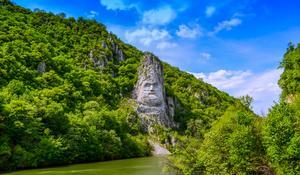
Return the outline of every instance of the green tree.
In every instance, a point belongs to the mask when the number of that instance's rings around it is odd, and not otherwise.
[[[300,136],[300,88],[300,46],[299,44],[296,48],[293,44],[289,44],[289,46],[282,62],[281,61],[281,66],[284,70],[282,74],[278,83],[282,89],[281,99],[279,103],[274,105],[270,110],[266,120],[266,123],[264,127],[264,143],[267,151],[267,155],[270,163],[274,168],[277,174],[287,174],[292,175],[300,173]]]
[[[240,99],[243,105],[250,109],[252,109],[252,106],[251,106],[253,102],[253,98],[251,96],[247,95],[245,96],[240,97]]]
[[[204,137],[203,145],[200,149],[198,156],[200,162],[202,162],[204,167],[205,167],[204,174],[260,174],[261,168],[262,167],[266,166],[266,161],[264,157],[264,151],[262,146],[260,128],[260,119],[256,116],[246,109],[241,110],[242,106],[238,107],[230,107],[227,111],[212,127],[210,131]]]
[[[284,104],[286,103],[277,104],[272,108],[268,116],[266,121],[266,125],[264,129],[264,139],[267,150],[268,157],[270,158],[270,162],[275,169],[278,174],[300,174],[300,149],[299,151],[300,144],[299,140],[300,132],[300,117],[299,110],[300,102],[298,98],[294,104]]]

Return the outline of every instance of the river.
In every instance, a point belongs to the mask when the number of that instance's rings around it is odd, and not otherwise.
[[[27,170],[18,171],[10,173],[7,173],[7,175],[70,175],[68,174],[77,175],[162,175],[163,164],[165,159],[161,157],[146,157],[144,158],[139,158],[120,160],[101,162],[95,163],[77,164],[58,167]]]

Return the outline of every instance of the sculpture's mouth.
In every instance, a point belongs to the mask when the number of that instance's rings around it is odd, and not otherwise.
[[[148,106],[154,107],[155,106],[160,106],[162,103],[162,101],[158,98],[155,96],[151,96],[150,98],[149,96],[148,102]]]

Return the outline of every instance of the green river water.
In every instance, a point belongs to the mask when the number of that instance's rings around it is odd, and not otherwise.
[[[19,171],[14,172],[10,173],[7,173],[7,175],[65,175],[69,174],[74,175],[162,175],[163,164],[165,159],[161,157],[147,157],[145,158],[139,158],[120,160],[101,162],[96,163],[78,164],[59,167],[49,168],[38,169]]]

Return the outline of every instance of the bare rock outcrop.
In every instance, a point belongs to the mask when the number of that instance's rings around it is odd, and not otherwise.
[[[156,142],[150,140],[148,141],[153,150],[151,151],[153,152],[151,152],[153,156],[162,156],[169,155],[171,154],[169,150],[164,147],[160,144]]]
[[[109,44],[108,44],[104,41],[101,42],[101,46],[97,46],[89,52],[89,57],[92,62],[94,66],[94,68],[98,68],[102,69],[103,68],[107,65],[109,61],[113,61],[114,60],[117,62],[121,62],[125,60],[125,56],[120,46],[117,44],[115,42],[112,38],[109,38]],[[110,55],[108,50],[112,51],[112,53]],[[87,65],[83,66],[86,67],[86,66]]]
[[[144,55],[142,60],[141,65],[138,72],[138,80],[135,86],[135,89],[133,93],[133,97],[135,98],[138,105],[137,110],[138,115],[141,119],[142,125],[144,130],[150,132],[152,131],[154,125],[161,125],[170,128],[175,128],[176,125],[173,119],[174,113],[174,109],[169,109],[168,102],[174,106],[174,101],[170,100],[172,99],[167,100],[164,87],[163,68],[160,61],[153,54],[148,53]]]
[[[101,69],[106,66],[109,60],[106,55],[104,51],[103,50],[99,48],[94,48],[96,49],[92,49],[89,54],[89,57],[92,62],[93,63],[95,68],[99,68]]]
[[[46,69],[46,65],[45,61],[43,61],[38,65],[37,70],[39,73],[45,73]]]
[[[118,63],[119,62],[126,60],[125,59],[123,52],[119,47],[118,45],[113,42],[112,44],[112,48],[114,52],[115,56],[116,55]]]
[[[286,96],[285,99],[285,103],[290,104],[294,102],[296,100],[297,96],[298,95],[292,94],[290,94]]]

